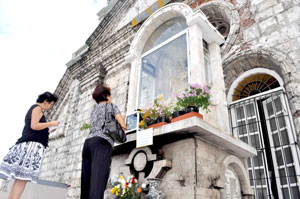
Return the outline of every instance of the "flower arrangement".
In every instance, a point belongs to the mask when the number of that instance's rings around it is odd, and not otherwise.
[[[211,96],[208,89],[206,85],[202,87],[198,84],[189,84],[189,88],[185,89],[185,91],[178,95],[174,98],[164,101],[161,95],[154,99],[153,103],[149,104],[146,109],[140,109],[140,114],[142,119],[139,124],[139,128],[145,128],[162,117],[166,117],[168,121],[170,120],[173,112],[173,119],[175,116],[174,112],[184,112],[185,109],[189,109],[189,107],[197,107],[192,110],[198,112],[199,107],[209,113],[210,98]],[[183,113],[178,113],[181,114]]]
[[[111,180],[111,183],[113,187],[111,190],[111,194],[113,194],[114,198],[119,199],[141,199],[141,196],[142,188],[138,186],[138,184],[137,179],[133,176],[128,176],[126,180],[121,174],[118,178],[119,179]],[[147,186],[144,184],[141,186],[144,188]]]
[[[185,91],[179,95],[176,96],[177,102],[176,104],[177,106],[178,107],[186,108],[192,106],[199,108],[201,108],[207,112],[209,112],[209,108],[208,107],[210,104],[210,98],[211,96],[208,89],[206,85],[202,87],[198,84],[190,84],[189,88],[185,89]],[[180,108],[176,108],[179,109],[181,109]]]
[[[149,104],[146,109],[140,109],[140,113],[142,118],[142,120],[139,124],[140,128],[146,128],[150,123],[154,122],[158,119],[162,117],[166,117],[168,121],[172,115],[171,108],[172,110],[170,100],[166,101],[164,101],[162,96],[160,94],[158,97],[154,99],[153,103]]]

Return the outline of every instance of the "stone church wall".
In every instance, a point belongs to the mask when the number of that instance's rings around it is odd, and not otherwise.
[[[132,40],[140,25],[133,28],[128,24],[120,25],[127,13],[133,6],[137,0],[118,0],[112,9],[102,21],[87,41],[88,51],[67,64],[67,69],[55,92],[61,98],[55,105],[54,110],[48,114],[48,119],[59,119],[65,125],[50,137],[49,146],[46,152],[39,178],[70,184],[71,186],[68,191],[67,199],[77,199],[80,195],[81,153],[84,140],[89,130],[79,131],[82,125],[89,122],[90,113],[95,104],[91,96],[92,91],[97,82],[103,82],[112,88],[113,102],[119,106],[122,114],[126,113],[127,100],[130,71],[130,66],[124,63]],[[201,9],[205,12],[205,7],[211,8],[215,11],[207,14],[212,16],[224,16],[232,28],[225,43],[222,47],[222,57],[227,92],[235,78],[248,69],[260,67],[269,68],[276,71],[284,81],[297,133],[300,133],[300,73],[300,6],[296,0],[288,0],[284,1],[278,0],[228,0],[220,1],[190,0],[182,1],[178,0],[170,2],[184,2],[195,10]],[[187,194],[194,193],[192,186],[195,181],[196,176],[189,176],[189,169],[195,169],[195,165],[182,165],[177,168],[172,168],[165,177],[170,183],[163,182],[161,188],[166,190],[170,186],[181,188],[174,190],[174,195],[183,193]],[[195,144],[193,139],[186,141],[181,141],[171,146],[165,145],[164,149],[173,161],[184,162],[185,154],[189,154],[189,157],[195,155],[194,148],[189,146],[189,143]],[[210,148],[199,148],[197,165],[213,164],[214,157],[205,157],[205,151]],[[211,167],[209,171],[198,170],[197,181],[205,181],[206,185],[210,184],[202,174],[212,175],[215,168]],[[199,189],[196,194],[211,194],[212,198],[214,194],[219,194],[213,191],[206,193],[206,189]],[[177,177],[178,169],[185,178],[185,186],[179,184],[182,176]],[[125,155],[114,157],[118,159],[125,159]],[[205,143],[197,146],[206,147]],[[183,150],[176,153],[177,148]],[[115,165],[113,160],[112,171]],[[215,153],[222,153],[220,150]]]

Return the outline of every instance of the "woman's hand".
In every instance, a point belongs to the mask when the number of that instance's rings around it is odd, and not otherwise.
[[[51,124],[51,126],[57,126],[61,123],[58,121],[52,121]]]
[[[128,130],[127,129],[127,127],[126,126],[122,127],[124,126],[121,126],[124,131]]]
[[[127,129],[124,118],[123,117],[121,114],[117,114],[116,117],[117,120],[121,126],[124,131],[128,130]]]

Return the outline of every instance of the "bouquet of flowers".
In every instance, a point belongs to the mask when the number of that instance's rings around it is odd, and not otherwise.
[[[209,109],[208,107],[210,104],[210,98],[211,96],[208,89],[206,85],[202,87],[198,84],[190,84],[189,88],[188,88],[182,93],[176,97],[177,101],[177,106],[180,107],[186,108],[190,106],[193,106],[198,108],[202,108],[202,109],[207,111],[208,113]]]
[[[115,197],[113,198],[120,199],[141,199],[141,195],[142,189],[143,188],[139,187],[137,180],[134,176],[128,176],[126,180],[121,174],[118,179],[112,180],[111,179],[111,183],[113,187],[111,190],[111,195],[112,193]],[[143,183],[142,187],[146,187]]]

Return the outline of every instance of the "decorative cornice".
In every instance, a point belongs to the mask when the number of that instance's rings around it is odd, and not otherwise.
[[[109,23],[115,15],[120,7],[125,3],[128,1],[126,0],[118,0],[116,4],[113,7],[106,15],[95,30],[89,38],[87,39],[86,44],[89,46],[91,46],[94,41],[105,31]]]

